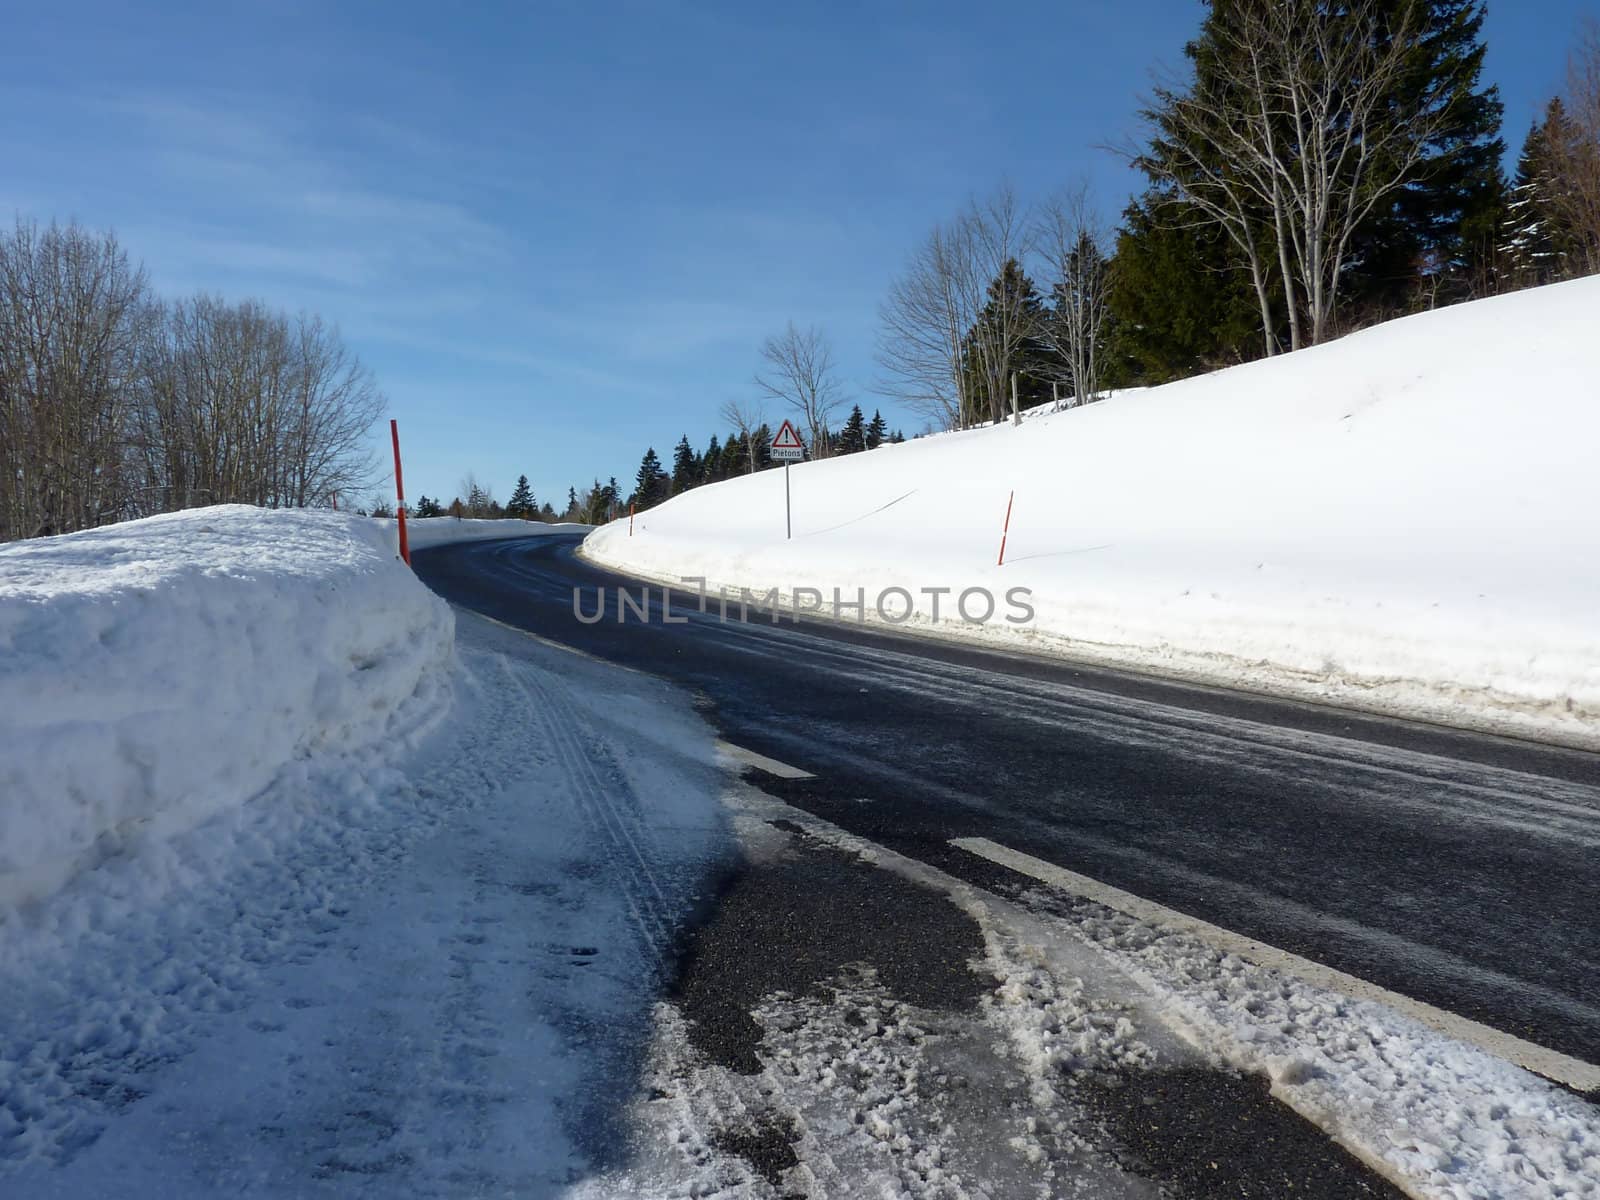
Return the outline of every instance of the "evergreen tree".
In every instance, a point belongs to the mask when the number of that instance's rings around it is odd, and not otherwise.
[[[433,518],[443,515],[443,510],[437,501],[428,497],[424,494],[420,496],[413,511],[413,515],[419,518]]]
[[[581,519],[582,513],[574,486],[569,486],[569,497],[567,507],[563,515],[567,521],[577,521]]]
[[[1571,122],[1560,98],[1549,102],[1543,118],[1531,127],[1520,156],[1516,177],[1507,201],[1500,246],[1501,284],[1508,289],[1536,286],[1569,278],[1579,248],[1565,230],[1553,203],[1563,184],[1551,150],[1552,144],[1564,144],[1572,137]]]
[[[989,287],[986,304],[964,341],[964,373],[962,426],[1004,419],[1011,411],[1011,375],[1017,374],[1019,406],[1026,408],[1050,399],[1050,379],[1057,374],[1057,361],[1041,337],[1047,313],[1033,282],[1016,259],[1008,260]]]
[[[701,461],[702,480],[707,483],[719,481],[725,477],[724,455],[717,436],[713,434]]]
[[[872,420],[868,424],[865,431],[865,447],[870,450],[875,449],[887,439],[887,425],[879,410],[875,410]]]
[[[836,440],[833,452],[840,454],[858,453],[867,449],[865,422],[861,408],[858,404],[853,406],[845,424]]]
[[[636,483],[632,501],[638,510],[642,511],[664,500],[668,494],[670,479],[664,470],[656,453],[652,447],[647,449],[636,476]]]
[[[1102,386],[1119,387],[1165,383],[1229,364],[1252,360],[1262,354],[1259,307],[1237,251],[1224,232],[1187,205],[1156,189],[1129,204],[1119,233],[1108,295],[1107,346],[1100,372]],[[1273,336],[1283,339],[1287,331],[1278,329]]]
[[[527,520],[535,519],[537,512],[537,506],[527,476],[524,474],[519,476],[512,494],[505,506],[505,515],[511,518]]]
[[[582,523],[594,525],[602,524],[610,519],[609,504],[607,492],[598,479],[595,479],[583,505]]]
[[[764,423],[749,435],[754,449],[753,456],[755,470],[764,470],[772,465],[770,450],[773,433],[769,426]]]
[[[539,520],[546,523],[552,523],[558,520],[558,515],[551,504],[547,501],[542,504],[538,516]]]
[[[703,462],[693,449],[685,433],[675,448],[671,484],[672,494],[676,495],[688,490],[701,482],[701,477]]]
[[[890,444],[903,444],[906,440],[902,431],[896,430],[890,439]]]
[[[1394,104],[1403,108],[1423,102],[1443,114],[1443,127],[1430,141],[1426,159],[1388,212],[1377,214],[1358,238],[1347,293],[1354,303],[1365,303],[1373,314],[1381,317],[1400,309],[1415,292],[1418,273],[1437,274],[1451,298],[1462,298],[1472,274],[1482,271],[1495,249],[1496,230],[1505,184],[1501,168],[1506,149],[1501,136],[1503,106],[1497,86],[1483,86],[1485,0],[1382,0],[1382,17],[1388,33],[1405,27],[1418,34],[1411,69],[1395,88]]]

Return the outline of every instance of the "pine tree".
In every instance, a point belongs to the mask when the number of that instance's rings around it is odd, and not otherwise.
[[[888,431],[886,423],[879,410],[875,410],[872,419],[865,429],[865,447],[870,450],[875,449],[886,440]]]
[[[1552,143],[1562,144],[1571,137],[1571,123],[1560,97],[1549,102],[1543,118],[1530,129],[1522,151],[1515,180],[1508,197],[1500,248],[1502,286],[1508,289],[1536,286],[1570,277],[1579,247],[1564,229],[1554,203],[1562,183],[1551,149]]]
[[[835,441],[833,452],[839,454],[849,454],[861,452],[867,448],[864,416],[859,404],[853,406],[845,424]]]
[[[437,501],[428,497],[424,494],[420,496],[413,511],[413,515],[418,518],[434,518],[443,515],[443,510]]]
[[[546,523],[552,523],[558,520],[558,515],[551,504],[547,501],[542,504],[538,516],[539,520]]]
[[[702,480],[707,483],[717,482],[725,477],[724,455],[717,436],[713,434],[701,461]]]
[[[567,521],[578,521],[582,515],[576,491],[574,486],[569,486],[569,497],[567,507],[563,516]]]
[[[966,410],[962,415],[962,425],[1001,420],[1011,411],[1011,375],[1017,375],[1019,406],[1030,407],[1050,398],[1050,379],[1055,373],[1055,358],[1040,337],[1047,311],[1031,278],[1015,259],[1008,260],[990,285],[986,305],[965,337],[963,358],[965,377],[963,391]]]
[[[1364,302],[1380,316],[1405,305],[1409,294],[1415,293],[1418,271],[1436,275],[1454,298],[1461,298],[1470,279],[1494,253],[1497,223],[1505,185],[1501,165],[1506,149],[1500,134],[1504,107],[1497,87],[1481,84],[1486,48],[1482,34],[1485,15],[1484,0],[1382,0],[1382,16],[1390,32],[1405,27],[1418,35],[1411,70],[1395,89],[1396,106],[1415,106],[1423,96],[1445,115],[1442,129],[1430,140],[1427,158],[1409,185],[1398,193],[1391,212],[1376,217],[1358,239],[1347,292],[1354,303]]]
[[[647,449],[637,473],[632,502],[641,512],[667,498],[670,480],[663,468],[655,451],[652,447]]]
[[[1205,222],[1199,213],[1162,191],[1153,189],[1131,203],[1123,214],[1109,287],[1107,345],[1100,373],[1102,386],[1117,387],[1159,384],[1258,357],[1263,353],[1259,306],[1237,250],[1219,227]],[[1287,331],[1279,327],[1273,337],[1284,340]]]
[[[685,433],[674,449],[674,462],[671,480],[671,493],[676,495],[688,490],[701,482],[702,461],[693,449]]]
[[[505,516],[512,518],[526,520],[532,520],[537,514],[537,506],[527,476],[524,474],[519,476],[512,494],[505,506]]]
[[[750,440],[753,445],[753,454],[754,470],[766,469],[772,465],[770,450],[773,433],[769,426],[764,423],[750,434]]]

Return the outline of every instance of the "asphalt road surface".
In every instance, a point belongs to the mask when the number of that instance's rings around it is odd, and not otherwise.
[[[660,586],[651,587],[648,621],[616,605],[619,585],[639,599],[641,585],[580,560],[576,535],[458,544],[415,553],[417,574],[450,601],[608,661],[656,674],[698,693],[725,739],[816,775],[769,786],[791,805],[974,883],[1017,890],[1007,871],[949,846],[951,838],[982,837],[1590,1063],[1600,1058],[1600,756],[915,637],[844,623],[728,613],[700,612],[694,590],[675,591],[666,623]],[[588,625],[575,617],[574,588],[587,615],[604,588],[605,619]]]

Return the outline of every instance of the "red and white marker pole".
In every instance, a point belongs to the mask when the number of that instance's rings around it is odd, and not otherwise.
[[[400,558],[409,566],[410,562],[406,523],[406,517],[400,447],[396,420],[392,418],[390,423],[394,457],[394,467],[397,501],[398,538]]]
[[[1003,566],[1006,544],[1009,528],[1009,524],[1014,498],[1014,489],[1009,495],[998,559],[997,566]]]

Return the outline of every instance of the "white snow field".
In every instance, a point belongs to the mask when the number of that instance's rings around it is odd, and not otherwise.
[[[223,507],[0,550],[0,692],[7,871],[31,882],[0,909],[0,1197],[87,1197],[553,1195],[616,1160],[624,1111],[651,1036],[650,1005],[672,935],[726,842],[713,737],[686,698],[642,676],[598,665],[443,604],[394,559],[390,531],[368,519]]]
[[[908,601],[890,587],[912,593],[915,627],[1211,681],[1344,703],[1362,708],[1591,746],[1600,745],[1600,409],[1600,277],[1413,316],[1296,354],[1053,414],[1033,409],[1021,423],[939,436],[791,468],[794,540],[784,540],[784,471],[774,470],[694,490],[638,517],[595,530],[583,550],[594,561],[653,579],[706,578],[710,589],[820,593],[823,612],[865,598],[867,620],[900,619]],[[989,588],[999,603],[992,621],[968,625],[955,612],[962,589]],[[1006,590],[1030,587],[1036,618],[1025,627],[1006,623]],[[995,566],[1009,495],[1016,492],[1005,566]]]

